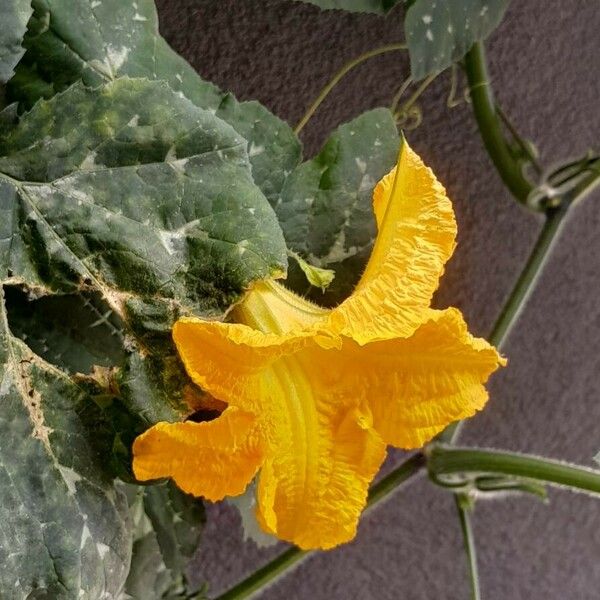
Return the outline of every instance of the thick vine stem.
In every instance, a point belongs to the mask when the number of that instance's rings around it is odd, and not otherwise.
[[[487,151],[503,181],[517,200],[524,204],[533,186],[523,175],[520,164],[515,159],[511,153],[503,134],[501,121],[498,114],[492,89],[490,85],[485,58],[484,45],[480,42],[476,42],[466,56],[464,61],[474,113],[480,133]]]
[[[452,446],[451,445],[434,443],[427,449],[427,468],[434,478],[469,473],[504,475],[538,481],[547,484],[600,495],[600,471],[535,456],[495,450]]]
[[[259,591],[264,590],[270,584],[276,582],[279,576],[287,572],[297,563],[306,558],[308,553],[303,551],[296,547],[291,547],[261,568],[256,571],[229,590],[220,596],[215,600],[238,600],[250,598]]]

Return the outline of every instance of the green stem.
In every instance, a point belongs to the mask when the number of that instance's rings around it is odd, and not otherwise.
[[[456,63],[451,66],[451,79],[450,88],[446,102],[446,106],[450,109],[455,107],[461,104],[464,100],[464,98],[459,100],[456,99],[456,94],[458,86],[458,68]]]
[[[367,52],[357,57],[344,65],[321,91],[297,125],[293,131],[298,135],[324,100],[343,77],[355,67],[369,59],[388,52],[406,50],[406,45],[398,43],[384,46]]]
[[[494,474],[524,478],[543,482],[550,485],[567,487],[575,491],[584,491],[600,495],[600,471],[535,456],[484,449],[461,448],[442,444],[432,444],[428,451],[428,469],[435,479],[448,475],[470,473],[479,473]]]
[[[429,76],[424,80],[421,83],[408,100],[401,106],[397,109],[397,105],[401,96],[395,97],[392,106],[392,112],[397,112],[398,114],[407,113],[412,107],[437,76],[437,73]],[[400,91],[406,91],[402,89],[402,87]],[[410,79],[406,81],[410,81]]]
[[[366,511],[368,511],[378,505],[412,477],[422,471],[426,464],[425,455],[421,452],[417,452],[407,459],[372,486],[369,492]]]
[[[499,105],[496,105],[496,110],[498,115],[506,128],[510,133],[512,137],[517,143],[524,154],[536,172],[538,176],[542,174],[543,170],[542,166],[532,148],[521,136],[507,115]]]
[[[480,600],[480,591],[475,541],[471,524],[470,513],[469,500],[467,496],[463,494],[455,494],[454,496],[462,530],[464,545],[468,560],[469,572],[471,587],[471,600]]]
[[[536,284],[561,229],[568,209],[567,203],[546,212],[546,219],[525,266],[518,278],[512,292],[503,307],[494,325],[489,337],[490,342],[500,350],[502,350],[508,337],[525,306]]]
[[[393,113],[395,113],[401,98],[412,83],[412,78],[410,75],[402,84],[394,96],[389,110]]]
[[[524,203],[533,187],[531,183],[524,177],[519,164],[512,155],[504,137],[492,90],[489,81],[483,44],[477,41],[466,55],[465,60],[465,67],[475,116],[484,144],[502,179],[511,192],[520,202]]]
[[[289,572],[290,568],[306,558],[313,553],[303,551],[296,547],[291,547],[280,555],[274,559],[226,592],[218,597],[217,600],[237,600],[249,598],[255,593],[265,588],[269,583],[273,583],[281,574]]]
[[[255,593],[276,582],[279,577],[304,560],[315,553],[315,551],[303,551],[295,547],[290,548],[220,596],[215,600],[240,600],[250,598]],[[413,476],[422,471],[425,466],[425,457],[423,453],[419,452],[413,455],[371,487],[368,498],[366,512],[379,504]]]

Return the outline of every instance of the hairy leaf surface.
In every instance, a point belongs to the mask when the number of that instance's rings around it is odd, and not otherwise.
[[[250,176],[245,141],[226,123],[171,91],[164,83],[124,78],[92,91],[78,84],[50,100],[38,103],[0,144],[0,205],[3,215],[0,239],[0,265],[4,281],[72,294],[83,289],[98,292],[123,320],[143,330],[166,330],[179,314],[220,315],[238,296],[250,281],[285,269],[285,244],[274,214]]]
[[[4,283],[23,286],[40,295],[67,294],[61,310],[67,309],[69,298],[97,294],[116,318],[122,322],[127,335],[135,334],[136,348],[127,354],[121,392],[129,409],[147,422],[176,418],[185,407],[182,397],[187,378],[175,355],[170,336],[171,324],[183,313],[219,317],[253,280],[285,271],[286,251],[283,235],[269,203],[252,180],[245,140],[230,126],[210,112],[200,109],[161,82],[122,78],[94,90],[77,84],[47,101],[40,101],[0,142],[0,277]],[[46,334],[38,330],[41,351],[55,355],[56,364],[74,370],[89,371],[85,353],[72,355],[74,348],[68,340],[55,340],[51,349]],[[95,340],[83,340],[86,349],[98,354]],[[105,311],[88,325],[103,325]],[[65,350],[71,352],[72,366],[65,364]],[[28,336],[24,323],[17,327]]]
[[[124,335],[120,321],[104,301],[96,294],[83,294],[46,296],[36,299],[29,299],[26,293],[15,287],[7,287],[5,291],[9,323],[14,336],[21,339],[38,355],[48,362],[71,374],[78,373],[86,374],[91,372],[95,366],[106,367],[118,366],[125,360]]]
[[[289,247],[316,266],[336,270],[335,278],[325,293],[313,291],[314,299],[323,304],[334,304],[348,295],[360,276],[369,256],[376,232],[372,206],[373,187],[396,163],[400,140],[393,117],[388,109],[376,109],[365,113],[338,128],[330,137],[319,154],[296,169],[285,183],[281,201],[276,210]],[[296,289],[303,292],[307,290],[306,279],[297,266],[291,264],[289,280]]]
[[[62,599],[118,597],[123,587],[129,566],[131,538],[126,498],[114,486],[110,475],[106,473],[103,458],[97,451],[90,431],[98,427],[99,410],[84,392],[60,371],[33,354],[25,344],[13,336],[8,327],[2,291],[0,286],[0,502],[3,526],[0,531],[0,594],[2,598],[44,597]]]
[[[290,127],[257,102],[239,102],[230,94],[203,80],[185,60],[173,51],[159,34],[156,10],[152,0],[139,0],[133,3],[116,0],[33,0],[35,12],[25,41],[27,52],[10,87],[11,96],[30,106],[41,97],[50,97],[80,79],[87,85],[98,85],[122,76],[139,77],[166,81],[172,89],[182,93],[197,106],[210,110],[229,123],[249,142],[248,151],[255,181],[272,203],[281,191],[282,172],[291,170],[300,160],[300,144]]]

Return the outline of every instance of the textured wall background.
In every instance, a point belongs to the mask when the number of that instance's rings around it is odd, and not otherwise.
[[[600,235],[600,193],[572,211],[557,248],[506,349],[511,365],[493,378],[489,408],[466,427],[464,442],[546,454],[588,464],[600,447]],[[162,34],[203,76],[244,99],[257,98],[289,123],[296,123],[319,90],[342,64],[365,50],[403,38],[399,12],[385,18],[327,12],[300,3],[275,0],[159,0]],[[538,143],[544,162],[580,154],[600,141],[600,4],[595,0],[514,0],[504,21],[487,45],[491,72],[499,100],[523,133]],[[540,222],[511,201],[483,150],[469,105],[446,108],[449,78],[443,75],[430,87],[423,100],[424,124],[407,136],[414,147],[434,169],[454,200],[459,224],[459,245],[437,297],[439,306],[455,305],[462,309],[475,333],[486,335],[528,253]],[[314,556],[262,595],[263,600],[376,600],[467,599],[466,567],[458,523],[450,496],[421,480],[404,489],[364,519],[355,542],[331,552]],[[479,552],[483,597],[489,600],[594,599],[600,597],[600,505],[598,501],[564,492],[552,492],[549,506],[528,498],[478,503],[474,519]],[[332,94],[302,134],[307,156],[315,153],[331,128],[369,108],[387,104],[408,72],[406,56],[396,53],[376,58],[354,71]],[[234,510],[222,505],[209,507],[209,523],[193,569],[198,581],[209,580],[212,593],[218,593],[264,562],[274,551],[258,550],[252,542],[243,543],[239,519]]]

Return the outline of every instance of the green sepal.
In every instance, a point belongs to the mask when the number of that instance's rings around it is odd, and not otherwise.
[[[295,260],[310,284],[320,289],[324,292],[329,286],[335,278],[335,271],[331,269],[324,269],[310,264],[299,255],[296,253],[289,251],[289,256]]]

